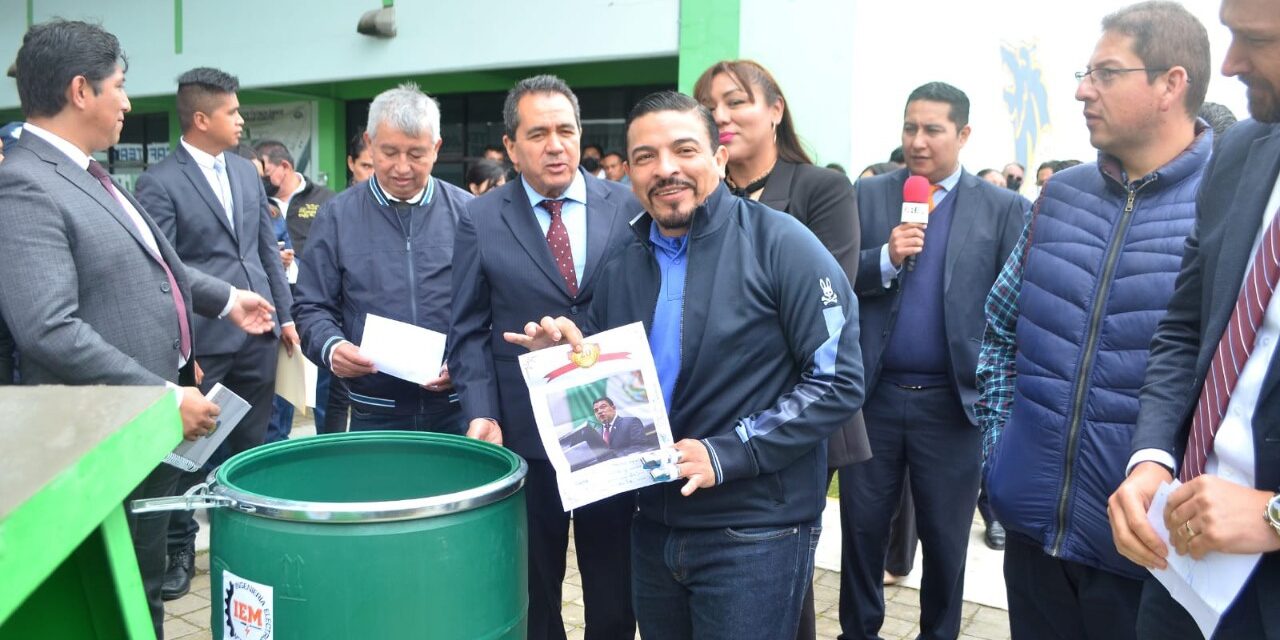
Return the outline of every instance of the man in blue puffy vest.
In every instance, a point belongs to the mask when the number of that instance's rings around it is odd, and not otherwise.
[[[984,434],[985,474],[991,506],[1008,532],[1004,569],[1013,638],[1133,638],[1145,570],[1122,557],[1115,548],[1107,518],[1107,499],[1124,478],[1152,334],[1171,297],[1186,238],[1194,224],[1196,192],[1212,148],[1212,131],[1196,117],[1209,81],[1209,45],[1205,28],[1184,7],[1172,2],[1145,2],[1116,11],[1102,21],[1103,32],[1076,91],[1099,160],[1055,173],[1040,195],[1022,237],[1006,263],[986,303],[987,325],[977,371],[979,398],[975,409]]]

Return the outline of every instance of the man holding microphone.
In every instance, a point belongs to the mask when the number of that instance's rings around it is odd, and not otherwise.
[[[883,576],[889,521],[900,498],[905,470],[909,475],[924,558],[920,625],[922,638],[955,638],[959,631],[967,540],[978,492],[981,463],[981,437],[971,409],[977,395],[974,375],[984,323],[983,301],[1018,238],[1029,203],[1015,193],[990,184],[962,170],[958,157],[970,134],[968,96],[951,85],[933,81],[912,91],[905,107],[902,141],[907,166],[895,172],[859,180],[856,186],[861,223],[861,262],[854,288],[861,303],[861,345],[868,392],[863,410],[873,458],[840,470],[842,526],[844,532],[840,608],[842,638],[876,638],[884,617]],[[927,225],[906,222],[913,207],[904,202],[904,185],[914,175],[928,180]]]

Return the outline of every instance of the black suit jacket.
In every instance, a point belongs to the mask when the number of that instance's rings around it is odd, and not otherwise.
[[[619,456],[623,456],[648,449],[649,442],[653,442],[653,448],[656,448],[657,442],[656,437],[646,441],[644,424],[639,418],[619,415],[615,417],[608,443],[609,448],[616,452]]]
[[[151,166],[137,181],[134,194],[186,264],[239,288],[256,292],[276,306],[277,324],[273,330],[278,335],[281,323],[291,322],[292,297],[279,255],[264,189],[256,170],[250,162],[231,152],[224,153],[227,175],[232,197],[234,227],[198,164],[181,143],[163,162]],[[244,343],[248,336],[233,324],[212,318],[196,317],[193,327],[195,337],[194,352],[197,356],[235,353]]]
[[[449,368],[467,420],[483,417],[496,419],[502,427],[505,446],[528,459],[547,459],[536,429],[527,389],[516,359],[525,349],[505,342],[503,332],[521,332],[525,324],[545,316],[566,316],[581,325],[607,260],[631,237],[627,223],[641,208],[628,189],[617,183],[602,181],[583,173],[587,191],[587,235],[586,262],[577,295],[570,297],[519,178],[472,201],[457,223],[452,268],[452,320],[449,336]]]
[[[832,254],[851,284],[856,281],[859,265],[861,233],[857,205],[852,186],[845,175],[809,164],[800,164],[779,160],[775,165],[758,201],[778,211],[786,212],[804,224]],[[870,459],[871,453],[862,416],[860,411],[828,439],[827,466],[835,468]]]
[[[950,232],[947,238],[943,283],[944,320],[952,386],[961,399],[970,422],[976,423],[972,406],[977,399],[975,378],[978,354],[985,325],[984,305],[991,287],[1020,236],[1030,202],[1010,190],[998,188],[964,171],[954,191],[947,196],[956,198]],[[912,274],[904,269],[888,288],[883,287],[880,266],[881,247],[887,243],[892,229],[901,222],[902,188],[910,172],[905,168],[891,173],[862,179],[855,184],[862,229],[860,264],[855,289],[860,301],[861,343],[869,398],[879,380],[882,354],[898,316],[901,286]],[[940,241],[926,232],[926,243]]]
[[[1157,327],[1140,400],[1140,410],[1132,444],[1134,451],[1151,448],[1167,451],[1180,463],[1188,440],[1191,418],[1214,355],[1231,314],[1250,262],[1250,249],[1260,229],[1271,188],[1280,173],[1280,126],[1245,120],[1232,127],[1224,137],[1205,172],[1198,198],[1196,225],[1187,240],[1182,266],[1167,313]],[[1280,366],[1273,357],[1263,382],[1252,421],[1255,453],[1255,489],[1280,492]],[[1256,575],[1268,637],[1280,637],[1280,553],[1266,554]]]

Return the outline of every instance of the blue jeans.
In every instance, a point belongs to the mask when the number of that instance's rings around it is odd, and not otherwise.
[[[706,640],[756,638],[789,639],[796,635],[801,605],[813,573],[814,553],[821,529],[820,521],[778,526],[705,529],[671,528],[637,514],[632,522],[632,597],[640,634],[647,640]]]

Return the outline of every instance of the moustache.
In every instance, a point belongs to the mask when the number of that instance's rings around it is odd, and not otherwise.
[[[679,186],[691,189],[695,189],[696,185],[692,182],[678,178],[667,178],[659,181],[647,191],[651,198],[656,191],[675,186]]]

